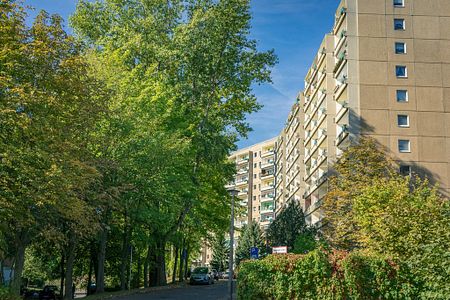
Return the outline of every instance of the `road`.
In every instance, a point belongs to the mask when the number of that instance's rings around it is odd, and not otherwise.
[[[119,298],[115,298],[115,300],[157,300],[161,299],[180,300],[225,300],[229,299],[228,290],[228,286],[226,281],[219,281],[212,285],[197,285],[191,286],[189,285],[153,291],[143,294],[137,294]],[[236,299],[235,294],[233,299]]]

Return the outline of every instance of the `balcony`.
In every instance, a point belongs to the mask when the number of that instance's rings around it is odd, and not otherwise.
[[[248,168],[241,168],[243,169],[239,169],[237,172],[237,175],[245,174],[248,173]]]
[[[261,187],[261,191],[266,191],[273,190],[274,188],[274,184],[269,184],[271,185],[268,185]]]
[[[239,186],[243,185],[248,184],[248,179],[246,179],[242,180],[236,181],[236,184],[234,185]]]
[[[335,143],[337,147],[338,146],[342,143],[349,134],[347,125],[343,125],[341,128],[341,131],[336,138],[336,139]]]
[[[243,196],[248,195],[248,190],[246,189],[242,190],[238,193],[238,196]]]
[[[274,172],[269,172],[271,173],[261,173],[260,176],[261,180],[263,180],[272,179],[274,176]]]
[[[269,150],[265,152],[264,151],[261,155],[261,157],[267,157],[273,155],[275,154],[273,153],[275,153],[273,149]]]
[[[261,207],[261,209],[260,214],[264,214],[273,213],[274,211],[274,206],[270,206],[266,207]]]
[[[236,164],[239,165],[246,163],[248,163],[249,159],[247,156],[246,158],[242,158],[238,160],[237,160]]]
[[[273,167],[275,162],[273,159],[269,159],[271,160],[266,161],[261,164],[261,169],[267,168],[269,167]]]
[[[340,106],[340,107],[337,113],[335,118],[335,122],[338,123],[347,112],[349,110],[347,102],[343,102]]]
[[[263,202],[274,201],[274,196],[273,194],[269,194],[269,195],[265,197],[261,197],[260,201]]]

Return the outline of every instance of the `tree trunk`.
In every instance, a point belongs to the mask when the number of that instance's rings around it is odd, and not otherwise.
[[[93,256],[90,256],[89,263],[88,280],[87,288],[86,293],[88,295],[90,295],[90,287],[92,283],[93,264],[92,257]]]
[[[123,239],[121,263],[120,272],[120,276],[121,290],[125,290],[127,287],[127,269],[129,253],[129,230],[130,232],[128,225],[125,225]]]
[[[67,251],[68,251],[66,264],[65,279],[65,288],[64,299],[69,300],[73,298],[73,270],[75,258],[75,254],[76,242],[75,238],[72,233],[70,238],[68,247]]]
[[[177,267],[178,259],[178,255],[179,249],[177,245],[174,250],[174,256],[175,254],[174,260],[174,264],[172,278],[172,283],[175,283],[176,281]]]
[[[14,259],[14,271],[12,280],[11,285],[11,292],[16,295],[20,295],[20,293],[22,282],[22,275],[24,267],[25,257],[26,243],[20,242],[18,242],[16,246],[17,248],[16,253]]]
[[[149,287],[149,265],[151,257],[151,245],[150,247],[149,245],[148,250],[144,265],[144,287],[147,288]]]
[[[186,255],[184,259],[185,266],[184,269],[184,279],[187,280],[188,274],[188,261],[189,253],[189,249],[186,249]]]
[[[167,285],[166,271],[165,260],[165,252],[166,242],[167,241],[163,240],[158,243],[157,252],[157,266],[156,264],[157,272],[157,284],[158,286],[162,286]]]
[[[137,259],[137,275],[133,278],[135,278],[134,282],[135,281],[134,287],[136,288],[140,288],[140,284],[142,269],[142,261],[141,254],[137,248],[136,250],[136,254],[138,258]]]
[[[106,255],[107,233],[107,229],[103,228],[100,234],[99,248],[98,252],[97,261],[98,268],[97,266],[96,285],[96,293],[100,293],[104,292],[104,286],[105,288],[104,282],[105,272],[104,274],[105,262]]]
[[[179,273],[179,281],[182,282],[184,281],[183,270],[184,264],[183,255],[183,251],[184,243],[183,241],[183,246],[180,248],[179,253],[180,251],[179,255],[180,259],[179,260],[180,264]]]
[[[65,254],[63,250],[61,254],[60,271],[60,299],[62,299],[64,295],[64,291],[65,273]]]

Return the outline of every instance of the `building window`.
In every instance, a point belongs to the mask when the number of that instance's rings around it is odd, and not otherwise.
[[[408,91],[406,90],[397,90],[396,93],[397,102],[408,102]]]
[[[399,152],[403,153],[407,153],[411,152],[410,147],[410,141],[408,140],[399,140],[398,143]]]
[[[396,7],[404,7],[404,0],[393,0],[393,5]]]
[[[253,188],[255,189],[253,190],[256,190],[257,186],[255,184]]]
[[[398,54],[406,54],[406,44],[403,42],[396,42],[395,45],[395,53]]]
[[[254,168],[257,168],[257,163],[254,163]]]
[[[398,126],[401,127],[409,127],[409,116],[407,115],[399,115],[397,116],[398,122]]]
[[[253,211],[256,212],[256,207],[253,207]]]
[[[396,77],[399,78],[407,78],[407,67],[405,66],[396,66]]]
[[[397,30],[405,30],[405,20],[403,19],[394,19],[394,29]]]
[[[256,196],[253,196],[253,201],[256,201]]]
[[[401,165],[400,168],[400,174],[404,176],[411,176],[411,167],[407,165]]]

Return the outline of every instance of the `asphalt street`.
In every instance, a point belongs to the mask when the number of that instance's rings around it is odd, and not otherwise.
[[[117,298],[114,299],[118,300],[152,300],[156,299],[185,300],[225,300],[229,299],[229,293],[228,286],[226,281],[219,281],[212,285],[189,285],[166,289],[152,291],[144,294],[138,294]],[[233,299],[237,299],[236,298],[235,292]],[[236,285],[236,282],[233,283]]]

